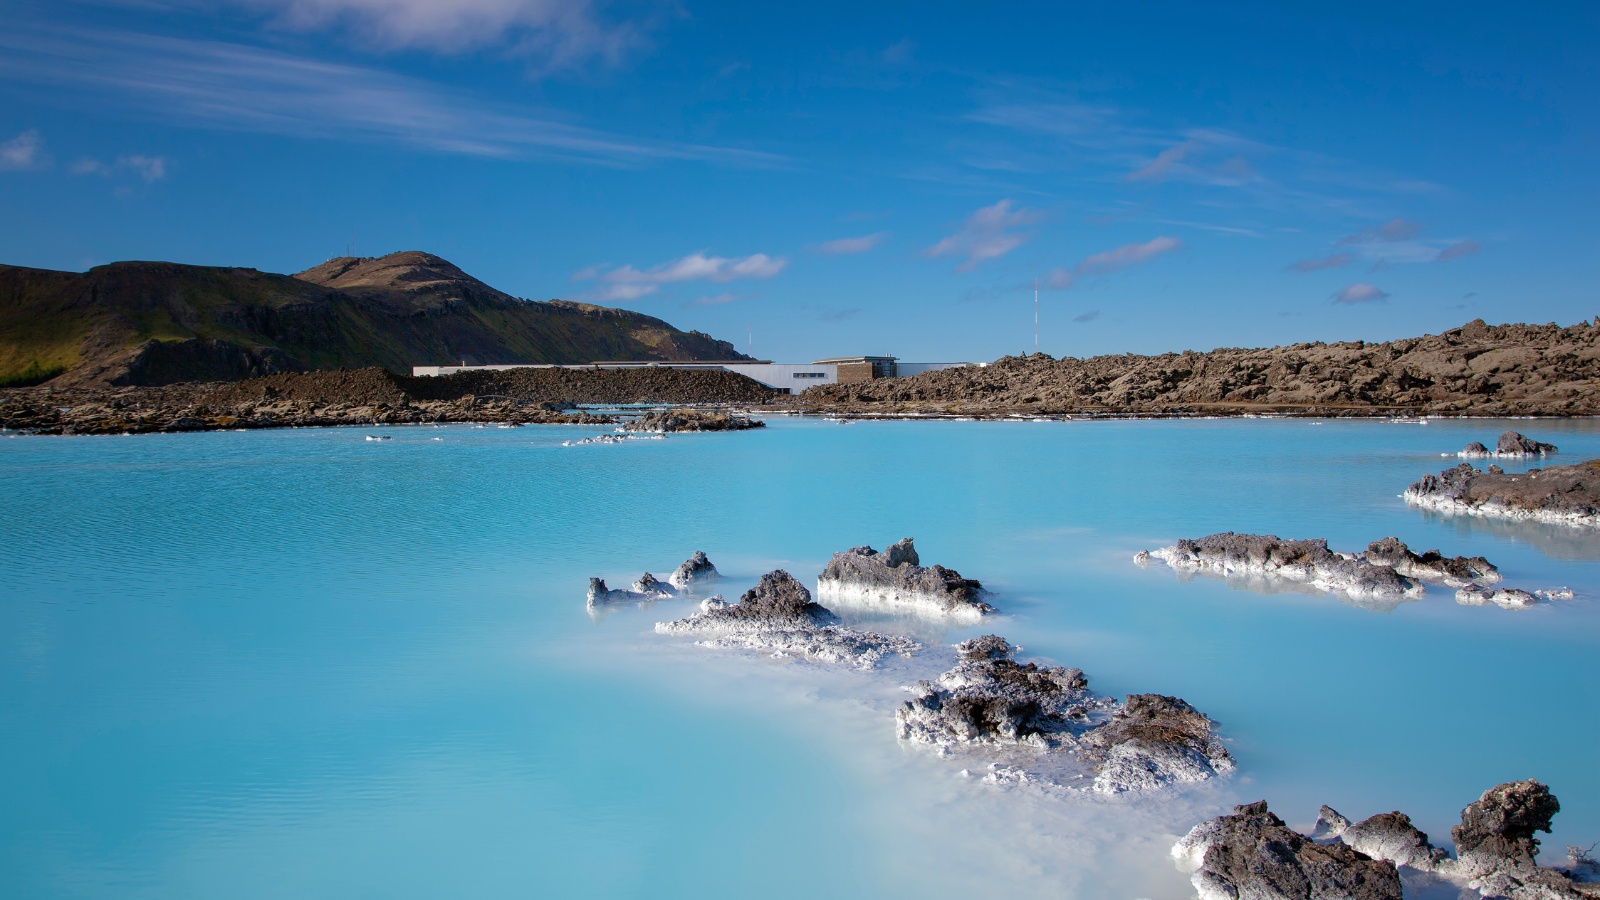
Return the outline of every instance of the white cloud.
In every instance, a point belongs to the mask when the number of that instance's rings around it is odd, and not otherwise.
[[[548,111],[491,105],[465,93],[429,82],[376,69],[335,63],[240,44],[77,29],[0,30],[0,77],[17,81],[77,88],[100,93],[131,110],[161,121],[311,139],[398,143],[438,152],[510,159],[550,159],[629,167],[662,160],[701,160],[760,167],[787,165],[787,158],[765,153],[699,145],[634,140],[564,122]]]
[[[452,53],[487,47],[506,47],[513,53],[538,59],[543,69],[569,68],[596,59],[612,64],[620,63],[630,49],[643,45],[648,22],[607,23],[596,13],[596,4],[582,0],[177,0],[184,4],[208,9],[229,4],[272,15],[274,25],[295,31],[344,31],[364,49],[385,51],[416,48]]]
[[[1353,305],[1386,300],[1391,295],[1370,284],[1358,283],[1347,286],[1331,296],[1334,303],[1339,304]]]
[[[1140,181],[1159,180],[1165,177],[1172,168],[1183,160],[1189,153],[1197,148],[1197,142],[1191,139],[1161,151],[1153,160],[1139,169],[1126,175],[1124,181]]]
[[[815,251],[827,255],[844,255],[864,253],[873,249],[888,237],[889,232],[878,232],[866,236],[850,238],[843,238],[825,242],[816,246]]]
[[[923,252],[929,258],[954,254],[966,256],[965,260],[955,268],[957,272],[969,272],[984,261],[1002,256],[1026,242],[1032,235],[1013,230],[1040,220],[1037,212],[1024,208],[1012,210],[1010,199],[1004,199],[992,205],[979,209],[970,215],[960,231],[943,239]]]
[[[1481,251],[1481,245],[1471,240],[1463,240],[1441,250],[1433,261],[1440,262],[1446,262],[1475,255]]]
[[[1287,267],[1292,271],[1305,273],[1346,266],[1353,261],[1355,255],[1347,253],[1338,253],[1319,259],[1307,259],[1298,261]]]
[[[37,129],[29,129],[10,140],[0,144],[0,170],[28,170],[42,168],[48,166],[48,158],[45,152],[43,139]]]
[[[1369,226],[1343,238],[1337,242],[1337,246],[1378,243],[1396,243],[1414,240],[1424,227],[1418,222],[1401,218],[1396,218],[1388,222],[1378,225]]]
[[[167,158],[160,156],[131,155],[119,157],[115,164],[109,165],[93,158],[83,157],[73,163],[69,170],[73,175],[98,175],[109,178],[120,171],[131,171],[148,183],[160,180],[166,176]]]
[[[1166,253],[1174,252],[1182,248],[1182,242],[1176,238],[1161,236],[1141,244],[1130,244],[1087,257],[1071,268],[1057,268],[1046,274],[1043,287],[1054,290],[1066,290],[1071,288],[1078,278],[1107,274],[1154,259]]]
[[[600,266],[593,266],[574,274],[573,280],[597,279],[603,284],[589,297],[600,300],[632,300],[656,292],[661,285],[692,281],[705,281],[720,283],[744,279],[764,279],[776,276],[789,264],[787,259],[759,253],[739,258],[707,256],[704,252],[697,252],[643,271],[628,265],[602,272]]]

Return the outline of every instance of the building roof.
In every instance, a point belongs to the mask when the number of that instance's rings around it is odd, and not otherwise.
[[[851,357],[829,358],[824,359],[814,360],[813,364],[840,364],[855,363],[878,362],[892,362],[896,360],[896,357],[888,356],[855,356]]]

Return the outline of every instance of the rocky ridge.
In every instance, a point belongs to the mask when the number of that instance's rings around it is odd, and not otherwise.
[[[1199,415],[1273,412],[1316,416],[1417,414],[1490,415],[1600,415],[1600,320],[1568,326],[1512,324],[1493,326],[1477,320],[1441,334],[1383,342],[1305,343],[1262,349],[1227,348],[1147,356],[1131,354],[1055,359],[1043,354],[1003,358],[988,365],[935,371],[904,378],[808,388],[792,402],[799,408],[821,413],[859,415],[868,413],[973,415],[1038,414]]]
[[[979,581],[962,578],[958,572],[938,565],[922,567],[912,539],[908,536],[879,553],[866,545],[835,553],[817,582],[817,595],[832,605],[892,610],[904,610],[973,621],[993,611],[993,607],[979,599],[985,593]]]
[[[638,418],[624,422],[623,429],[628,432],[665,434],[683,432],[702,432],[746,430],[765,427],[765,423],[758,419],[721,412],[711,412],[677,409],[649,411]]]

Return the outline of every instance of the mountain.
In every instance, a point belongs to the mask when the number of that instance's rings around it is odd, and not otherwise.
[[[408,375],[413,365],[521,363],[583,363],[602,360],[748,360],[728,343],[636,312],[574,302],[522,300],[488,286],[442,258],[412,250],[377,258],[340,257],[290,277],[246,268],[208,267],[162,262],[117,262],[77,273],[0,265],[0,386],[42,383],[144,385],[243,378],[285,371],[378,366]]]

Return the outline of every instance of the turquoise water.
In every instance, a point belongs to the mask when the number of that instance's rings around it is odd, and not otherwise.
[[[1275,422],[833,423],[779,419],[762,432],[561,448],[598,428],[390,428],[391,442],[364,442],[365,428],[130,437],[1,439],[0,766],[0,883],[16,898],[992,896],[1013,889],[1060,896],[1184,898],[1192,892],[1165,856],[1173,837],[1226,804],[1264,798],[1293,825],[1308,826],[1323,802],[1355,818],[1400,808],[1441,843],[1465,804],[1496,782],[1536,776],[1564,801],[1545,855],[1600,839],[1600,537],[1568,529],[1440,518],[1406,508],[1395,496],[1414,478],[1454,462],[1437,455],[1512,427],[1562,446],[1555,463],[1600,456],[1600,422]],[[1220,784],[1140,801],[1072,801],[959,777],[962,762],[896,744],[890,711],[916,667],[866,674],[707,650],[650,633],[653,622],[686,612],[676,601],[590,619],[582,599],[590,574],[622,587],[646,568],[662,576],[697,548],[717,562],[730,598],[779,565],[812,582],[832,551],[914,535],[922,557],[986,582],[1005,615],[981,628],[924,635],[943,642],[995,630],[1049,661],[1081,667],[1101,691],[1180,694],[1220,722],[1241,770]],[[1572,586],[1579,598],[1524,611],[1460,607],[1443,588],[1385,614],[1296,590],[1263,595],[1130,563],[1132,553],[1222,529],[1324,538],[1348,551],[1392,533],[1418,548],[1489,557],[1516,587]]]

